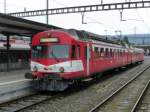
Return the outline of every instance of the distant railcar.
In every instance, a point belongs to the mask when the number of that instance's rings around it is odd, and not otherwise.
[[[66,89],[69,85],[79,81],[84,80],[88,78],[94,78],[95,74],[98,73],[117,68],[121,67],[126,66],[133,63],[141,62],[144,60],[143,51],[142,49],[128,47],[120,44],[116,44],[115,42],[105,39],[105,37],[91,33],[83,31],[73,30],[52,30],[41,32],[35,35],[32,40],[31,61],[31,72],[33,73],[28,73],[26,74],[26,78],[32,78],[34,83],[34,87],[39,90],[58,91],[62,91]]]

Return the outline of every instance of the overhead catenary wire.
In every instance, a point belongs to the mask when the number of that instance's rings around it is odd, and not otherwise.
[[[83,20],[82,21],[83,24],[93,23],[98,24],[100,24],[108,28],[109,26],[109,29],[113,29],[115,32],[116,29],[112,26],[105,24],[92,18],[88,16],[85,16],[85,13],[81,13],[81,16],[84,16],[90,20],[92,21],[86,22]],[[54,2],[62,6],[68,7],[66,6],[69,6],[65,4],[57,1],[58,0],[53,0]],[[103,1],[104,1],[105,0],[103,0]]]
[[[66,0],[67,2],[60,2],[61,0],[53,0],[54,3],[53,3],[53,7],[59,6],[58,5],[64,6],[63,7],[68,7],[68,3],[70,5],[69,3],[71,2],[69,2],[70,0],[69,1]],[[138,0],[132,0],[132,1],[131,0],[119,0],[121,2],[122,1],[122,2],[133,2]],[[97,23],[97,24],[101,24],[101,22],[96,20],[96,21],[95,20],[94,21],[93,20],[88,23],[95,23],[96,24]],[[115,29],[116,30],[116,27],[119,25],[120,26],[120,24],[115,24],[115,28],[113,27],[113,25],[111,25],[111,28]],[[101,3],[101,1],[95,0],[95,1],[93,1],[93,3],[96,3],[96,2],[100,4]],[[135,20],[135,21],[141,21],[141,20],[137,20],[137,19],[128,19],[128,20],[133,20],[134,21]],[[111,0],[107,1],[108,4],[109,2],[111,3],[112,2],[115,2]],[[73,1],[73,3],[77,3],[77,1],[79,1],[79,0],[76,1]],[[103,3],[105,3],[106,2],[106,0],[103,0]],[[106,23],[105,26],[107,26],[108,27],[109,26],[110,27],[110,25],[106,25],[107,23]],[[83,4],[84,0],[81,0]],[[90,2],[87,3],[85,4],[90,4]],[[120,29],[123,29],[121,26]],[[104,22],[103,22],[103,25],[104,25]],[[70,4],[73,5],[73,4]],[[52,2],[52,0],[51,1]],[[57,4],[59,4],[57,5]],[[140,0],[141,1],[141,0]],[[143,0],[142,0],[143,1]],[[78,3],[79,3],[79,2]],[[56,5],[56,6],[55,5]],[[87,12],[88,13],[88,12]],[[81,13],[80,13],[81,14]],[[95,18],[95,17],[94,17]],[[118,28],[117,29],[118,29]]]
[[[150,27],[145,21],[138,11],[136,8],[136,10],[137,16],[142,20],[144,21],[142,21],[146,28],[150,31]]]

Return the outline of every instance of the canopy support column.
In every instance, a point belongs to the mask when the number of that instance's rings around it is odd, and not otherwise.
[[[6,46],[7,54],[7,68],[6,69],[8,73],[10,67],[9,66],[10,60],[9,62],[10,58],[9,60],[10,47],[10,35],[7,34],[6,36],[7,36]]]

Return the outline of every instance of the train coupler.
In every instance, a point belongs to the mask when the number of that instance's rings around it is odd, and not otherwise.
[[[33,76],[32,73],[28,72],[26,73],[25,74],[25,78],[28,79],[34,79],[37,78]]]

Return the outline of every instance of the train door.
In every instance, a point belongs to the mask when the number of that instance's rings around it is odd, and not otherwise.
[[[88,77],[90,74],[91,65],[90,67],[91,63],[91,60],[90,62],[91,56],[91,48],[89,44],[87,44],[86,48],[85,46],[86,50],[85,48],[86,52],[86,55],[85,53],[86,57],[86,73]]]

